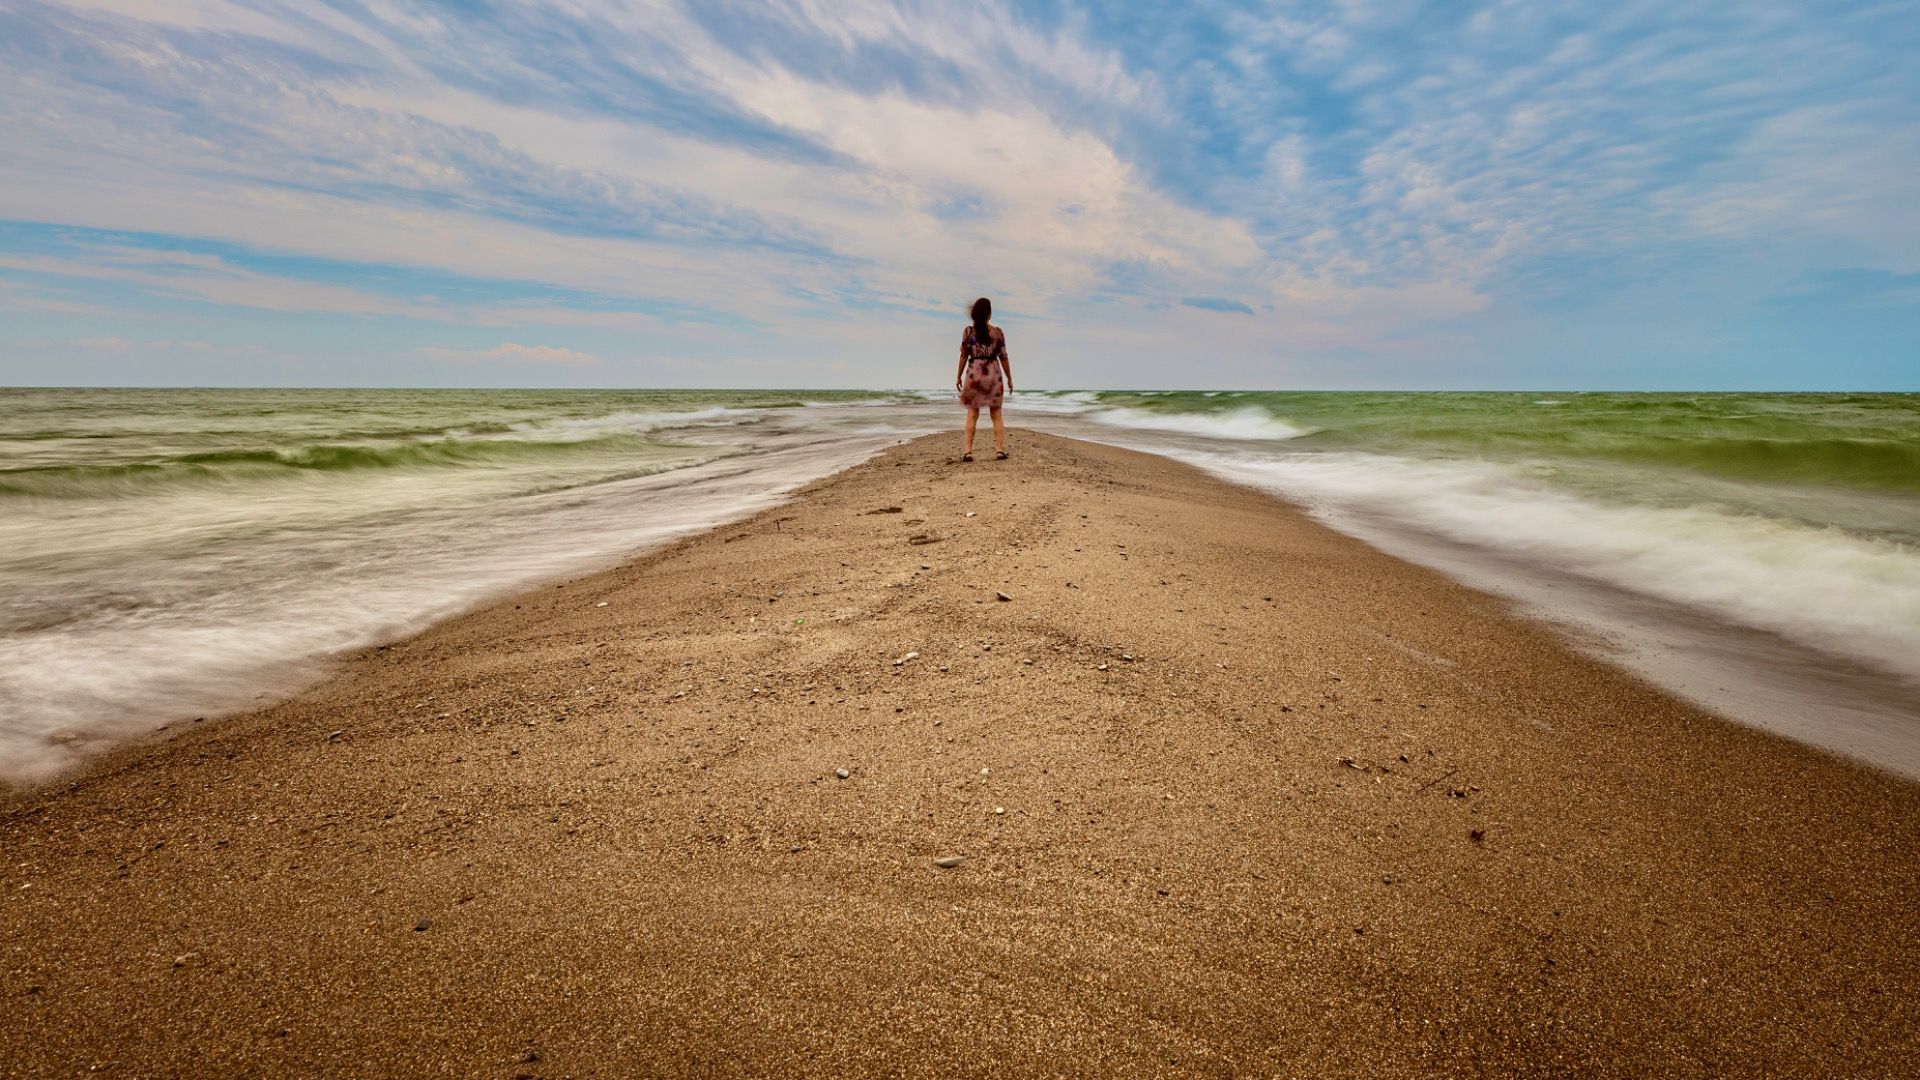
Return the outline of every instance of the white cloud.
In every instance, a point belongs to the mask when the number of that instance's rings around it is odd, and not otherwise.
[[[1765,121],[1720,165],[1710,171],[1699,187],[1669,194],[1662,201],[1704,233],[1729,238],[1788,233],[1802,241],[1843,243],[1886,269],[1908,272],[1920,270],[1920,198],[1916,197],[1915,178],[1920,176],[1920,124],[1907,117],[1888,123],[1857,107],[1822,106],[1798,109]]]
[[[1252,357],[1286,349],[1393,349],[1493,305],[1503,277],[1541,260],[1639,252],[1688,242],[1793,243],[1836,260],[1908,268],[1920,249],[1914,128],[1895,103],[1912,98],[1912,77],[1874,69],[1869,13],[1819,20],[1750,5],[1608,5],[1573,17],[1511,2],[1460,13],[1393,0],[1142,17],[1141,38],[1089,5],[1042,24],[1001,3],[780,0],[735,9],[579,0],[475,11],[376,3],[357,10],[216,0],[75,0],[14,14],[67,48],[0,52],[0,218],[199,237],[345,264],[335,273],[295,273],[136,246],[48,254],[0,249],[0,268],[39,279],[101,283],[171,299],[281,313],[317,312],[586,333],[624,329],[740,343],[832,338],[894,349],[980,291],[1030,318],[1056,320],[1062,346],[1126,325],[1129,344],[1182,348],[1191,332]],[[382,267],[419,269],[603,297],[607,311],[559,299],[489,303],[430,294]],[[1203,323],[1173,309],[1181,296],[1250,303],[1256,318]],[[53,314],[78,298],[19,287],[0,289],[0,306]],[[566,33],[529,37],[514,20],[538,20]]]

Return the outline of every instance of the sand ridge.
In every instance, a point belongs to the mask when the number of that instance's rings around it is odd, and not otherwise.
[[[1587,657],[1490,599],[1320,527],[1289,506],[1158,457],[1016,431],[1012,461],[956,464],[952,435],[917,440],[808,489],[786,505],[594,576],[542,588],[341,663],[334,677],[301,698],[115,754],[74,782],[14,797],[1,813],[1,1060],[9,1074],[211,1074],[601,1076],[646,1074],[1349,1075],[1892,1075],[1912,1071],[1920,1000],[1915,786],[1707,716]]]

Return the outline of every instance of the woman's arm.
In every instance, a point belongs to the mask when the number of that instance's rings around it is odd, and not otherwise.
[[[1014,388],[1010,359],[1006,346],[1004,332],[1001,333],[1000,340],[999,360],[1003,373],[1005,388],[1006,392],[1012,392]]]
[[[961,388],[968,360],[968,348],[966,334],[963,330],[963,337],[959,349],[959,364],[956,374],[955,386],[957,393]]]

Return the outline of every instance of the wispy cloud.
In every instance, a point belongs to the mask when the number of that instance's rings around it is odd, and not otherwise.
[[[1407,3],[1139,5],[772,0],[753,4],[575,0],[475,7],[239,0],[5,0],[0,23],[0,217],[31,226],[0,232],[0,306],[36,318],[259,320],[350,316],[398,349],[434,348],[437,323],[528,328],[564,348],[610,355],[611,334],[642,333],[651,353],[741,355],[812,356],[824,381],[894,382],[899,351],[944,334],[963,302],[985,291],[1059,347],[1059,383],[1120,377],[1134,368],[1072,344],[1116,338],[1143,365],[1205,324],[1227,376],[1293,378],[1302,357],[1339,354],[1345,370],[1376,355],[1387,372],[1422,341],[1511,354],[1571,306],[1602,307],[1662,275],[1725,312],[1830,268],[1914,269],[1920,256],[1920,78],[1909,63],[1920,29],[1895,6],[1845,2],[1813,13],[1787,3],[1411,5]],[[735,364],[713,381],[756,375]]]

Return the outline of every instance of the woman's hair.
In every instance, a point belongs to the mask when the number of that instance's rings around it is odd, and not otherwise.
[[[977,298],[971,306],[970,313],[975,333],[975,340],[984,342],[988,339],[989,331],[988,321],[991,315],[992,309],[991,301],[986,297]]]

